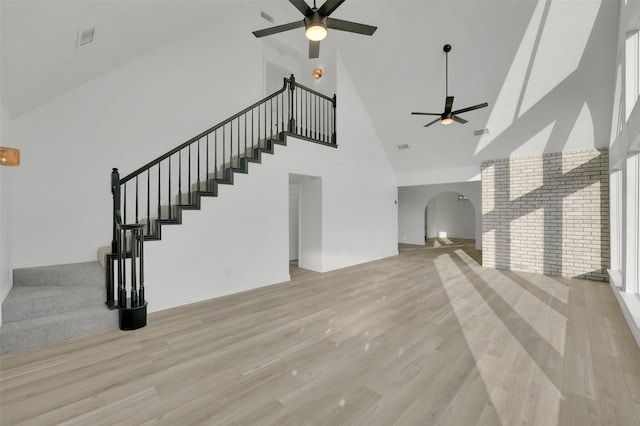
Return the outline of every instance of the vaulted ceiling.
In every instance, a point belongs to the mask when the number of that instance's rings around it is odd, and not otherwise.
[[[348,69],[392,165],[399,175],[408,176],[429,169],[479,170],[480,160],[515,155],[524,155],[608,145],[609,141],[620,0],[525,0],[369,1],[347,0],[333,16],[378,26],[373,38],[334,31],[322,42],[321,57],[339,55]],[[222,37],[234,37],[236,29],[224,25],[224,12],[239,6],[251,11],[250,26],[257,30],[271,25],[259,17],[262,10],[272,15],[279,24],[301,19],[300,13],[286,1],[3,1],[1,11],[1,51],[2,105],[15,118],[199,27],[219,25]],[[448,43],[454,47],[449,57],[449,94],[455,96],[454,109],[488,101],[489,107],[464,114],[469,123],[423,127],[430,117],[410,116],[410,111],[442,111],[445,98],[445,56],[441,47]],[[93,26],[104,41],[91,50],[77,51],[74,46],[76,33]],[[302,30],[272,36],[274,40],[306,55],[307,43]],[[474,130],[489,129],[489,135],[474,136]],[[410,149],[397,149],[407,143]],[[462,172],[462,179],[473,177]],[[256,43],[270,42],[256,39]]]

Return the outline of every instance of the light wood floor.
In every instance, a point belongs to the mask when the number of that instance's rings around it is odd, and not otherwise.
[[[401,246],[400,256],[324,274],[293,269],[291,282],[150,315],[148,327],[134,332],[107,331],[43,349],[0,357],[0,420],[1,424],[152,424],[395,425],[640,425],[640,350],[635,344],[608,284],[481,268],[471,242],[454,240],[421,246]]]

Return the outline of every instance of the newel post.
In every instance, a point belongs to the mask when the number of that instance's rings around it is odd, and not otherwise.
[[[113,168],[111,175],[111,192],[113,197],[113,201],[112,234],[112,241],[111,246],[113,254],[117,253],[118,248],[117,239],[116,219],[119,214],[120,207],[121,203],[120,196],[120,182],[119,173],[117,168]]]
[[[294,114],[295,86],[296,86],[294,74],[291,74],[289,82],[289,88],[290,92],[289,99],[289,113],[288,132],[295,133],[296,125]]]

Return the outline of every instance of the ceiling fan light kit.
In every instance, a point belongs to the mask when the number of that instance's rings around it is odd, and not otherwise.
[[[448,95],[448,55],[452,48],[450,44],[444,44],[443,49],[446,55],[445,70],[445,91],[446,99],[444,112],[440,113],[414,112],[410,113],[413,115],[424,115],[438,116],[440,117],[422,127],[427,127],[439,121],[444,125],[449,125],[455,121],[461,124],[467,123],[468,121],[458,116],[459,114],[481,108],[487,107],[488,103],[484,103],[454,111],[452,109],[454,97]]]
[[[324,19],[317,11],[310,17],[305,17],[305,27],[306,29],[305,34],[307,38],[311,41],[320,41],[326,38],[327,34],[326,17]]]
[[[291,4],[299,10],[304,16],[303,20],[293,22],[255,31],[253,31],[254,36],[258,38],[294,29],[304,27],[305,29],[305,34],[309,41],[309,59],[319,58],[320,41],[324,39],[327,35],[328,29],[336,30],[372,36],[378,27],[328,17],[346,0],[326,0],[324,4],[317,9],[315,2],[312,9],[304,0],[289,0]]]

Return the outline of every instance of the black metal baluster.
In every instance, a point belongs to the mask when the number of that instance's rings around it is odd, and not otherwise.
[[[198,161],[197,170],[197,190],[200,191],[201,189],[200,182],[201,184],[200,175],[200,139],[198,139],[197,144],[197,163]]]
[[[333,100],[333,110],[332,131],[332,143],[335,144],[337,143],[336,130],[337,124],[336,117],[337,99],[335,94],[334,93]]]
[[[247,155],[247,125],[246,120],[247,122],[247,115],[245,112],[244,117],[244,152],[243,156],[246,157]]]
[[[137,306],[137,288],[136,265],[137,250],[136,237],[137,229],[131,229],[131,238],[130,242],[131,252],[131,288],[130,293],[131,303],[131,307]]]
[[[210,191],[209,178],[209,134],[207,134],[206,137],[206,191],[208,192]]]
[[[269,131],[270,133],[270,137],[273,138],[273,101],[272,103],[273,98],[272,97],[269,101],[270,105],[270,127]]]
[[[288,125],[287,127],[288,131],[293,133],[295,128],[294,115],[294,78],[292,74],[289,83],[289,87],[288,96],[289,100],[288,107]]]
[[[191,187],[191,145],[189,145],[188,148],[188,200],[189,198],[188,204],[192,204]]]
[[[226,127],[224,124],[222,127],[223,131],[222,140],[222,159],[223,165],[222,163],[222,168],[223,180],[224,178],[225,180],[226,176],[225,163],[224,165],[226,154],[225,155],[226,141]]]
[[[252,108],[251,111],[251,130],[252,144],[252,148],[255,148],[255,141],[254,136],[255,138],[254,119],[254,112],[255,108]]]
[[[230,147],[229,151],[230,155],[229,160],[229,167],[230,169],[233,168],[233,163],[232,159],[233,155],[233,125],[232,120],[229,124],[230,130]]]
[[[139,212],[138,193],[138,175],[136,175],[135,182],[135,222],[136,224],[139,223]]]
[[[118,305],[122,308],[126,308],[126,266],[125,262],[126,258],[126,235],[123,236],[123,231],[119,229],[118,232],[118,243],[119,247],[118,260],[118,290]]]
[[[172,217],[171,193],[171,156],[169,156],[168,159],[168,218],[171,219]]]
[[[183,205],[181,188],[182,187],[181,180],[181,167],[182,163],[181,156],[181,149],[178,153],[179,164],[178,167],[178,203]]]
[[[123,203],[124,207],[123,208],[123,212],[122,223],[126,223],[127,219],[127,198],[126,191],[127,183],[126,181],[123,185]]]
[[[161,163],[158,163],[158,218],[158,222],[161,218]],[[158,233],[159,229],[159,225],[157,221],[156,222],[156,230]]]
[[[218,155],[218,151],[217,134],[217,130],[215,130],[214,133],[214,179],[218,179],[218,159],[217,161]]]
[[[147,234],[149,235],[151,234],[151,230],[150,221],[151,223],[150,214],[150,169],[151,168],[147,169]]]
[[[138,299],[140,304],[144,306],[145,300],[144,277],[144,254],[143,250],[144,244],[144,239],[141,234],[139,241],[140,246],[139,253],[140,278],[139,285],[139,295]]]
[[[237,166],[239,169],[240,165],[240,134],[241,136],[240,129],[240,115],[237,120],[237,138],[238,142],[237,151]]]
[[[266,108],[266,104],[267,103],[263,104],[264,108],[264,140],[267,141],[267,115]]]
[[[257,119],[257,136],[258,146],[260,146],[260,107],[258,104]],[[265,146],[266,148],[266,145]]]
[[[328,142],[329,128],[329,108],[327,100],[325,98],[324,103],[325,107],[324,124],[324,137],[323,141]]]

